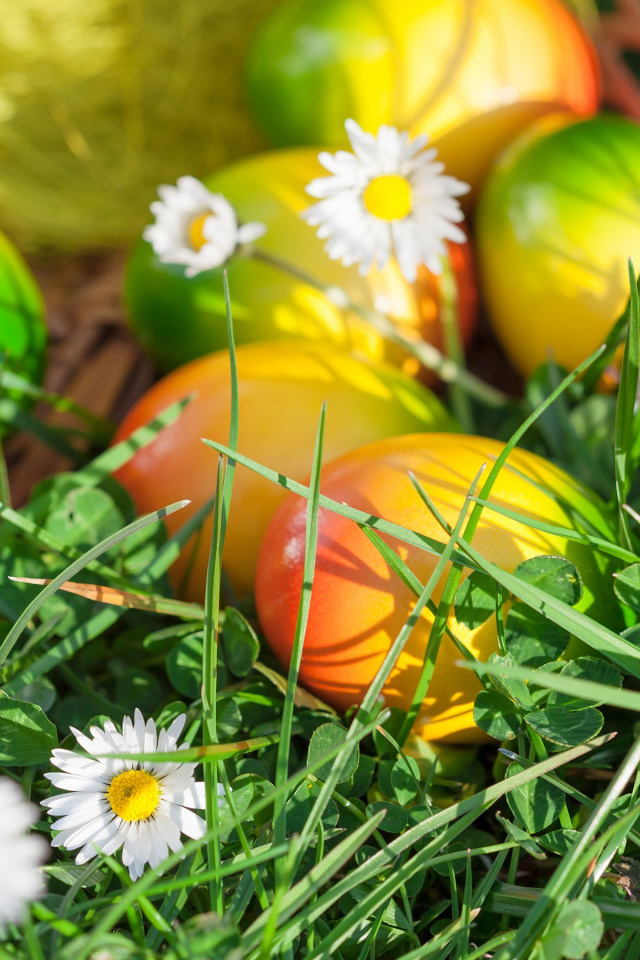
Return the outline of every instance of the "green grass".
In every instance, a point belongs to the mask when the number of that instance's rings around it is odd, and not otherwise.
[[[57,848],[47,861],[47,892],[32,907],[22,930],[11,926],[0,940],[0,957],[73,960],[113,957],[177,960],[291,958],[478,960],[487,956],[503,960],[613,960],[640,956],[640,778],[638,617],[640,604],[637,468],[640,460],[640,419],[636,408],[640,320],[634,271],[629,308],[605,345],[575,372],[535,374],[527,395],[536,405],[521,414],[502,455],[474,480],[455,526],[446,525],[426,491],[415,485],[443,530],[438,541],[327,499],[319,493],[325,408],[318,410],[318,434],[307,486],[253,463],[239,450],[238,387],[231,316],[228,320],[233,413],[228,444],[211,441],[211,500],[169,540],[160,521],[177,503],[142,519],[109,474],[182,413],[177,404],[131,438],[39,488],[26,508],[0,507],[0,683],[0,765],[36,802],[50,793],[44,775],[53,745],[74,746],[67,728],[131,714],[136,706],[163,725],[186,711],[188,748],[179,759],[197,761],[207,788],[206,835],[132,883],[117,854],[77,867],[71,854]],[[570,535],[615,564],[616,615],[628,625],[623,633],[576,610],[580,579],[572,564],[550,557],[505,572],[474,547],[473,535],[484,511],[512,512],[491,502],[491,486],[516,443],[562,460],[562,450],[583,449],[582,427],[594,404],[597,371],[623,334],[626,340],[620,390],[612,408],[613,429],[575,465],[574,473],[595,476],[610,506],[608,523]],[[415,596],[415,604],[359,708],[345,719],[299,690],[298,676],[313,590],[320,507],[358,523],[390,567]],[[257,633],[252,602],[226,608],[222,554],[237,463],[307,499],[305,565],[293,653],[286,677]],[[461,618],[464,603],[498,619],[499,651],[484,665],[461,647],[461,661],[483,680],[475,717],[492,739],[486,746],[435,749],[415,743],[410,731],[429,684],[452,607]],[[214,520],[205,602],[185,604],[171,596],[166,574],[177,553],[210,512]],[[412,706],[405,712],[383,706],[380,692],[423,609],[436,614]],[[138,596],[120,606],[100,604],[60,590],[69,578]],[[400,541],[435,554],[435,572],[423,584],[396,551]],[[52,521],[66,497],[80,493],[79,507],[64,535]],[[587,651],[567,667],[557,651],[568,633],[586,643]],[[104,426],[78,410],[94,444]],[[517,596],[519,635],[503,608]],[[510,406],[501,423],[490,413],[498,435],[514,415]],[[46,578],[40,588],[7,577]],[[485,424],[488,412],[476,403],[472,416]],[[50,835],[44,814],[36,829]],[[569,536],[548,523],[537,528]]]

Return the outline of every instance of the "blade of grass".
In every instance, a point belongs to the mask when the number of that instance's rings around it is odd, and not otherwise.
[[[545,522],[541,519],[524,515],[517,512],[494,501],[478,498],[473,500],[485,508],[530,527],[555,537],[560,537],[584,544],[623,561],[629,564],[640,561],[640,557],[636,552],[625,548],[601,538],[593,536],[576,529]]]
[[[218,457],[218,465],[210,551],[206,575],[203,636],[202,679],[202,708],[203,742],[206,747],[217,744],[217,685],[221,568],[224,503],[223,499],[224,467],[223,457]],[[219,875],[222,857],[219,838],[217,833],[207,841],[207,859],[209,868],[214,870],[214,875],[209,885],[210,910],[222,915],[224,906],[222,883]],[[218,786],[218,771],[215,763],[205,767],[206,803],[206,822],[209,831],[216,830],[219,825]]]
[[[530,914],[533,907],[538,904],[543,894],[542,889],[500,883],[488,897],[485,907],[486,911],[521,919],[527,918]],[[596,893],[590,899],[598,906],[602,913],[607,927],[618,927],[625,928],[631,932],[640,930],[640,905],[629,901],[617,902],[612,898],[600,896]]]
[[[629,325],[625,343],[616,409],[615,434],[615,475],[620,539],[624,547],[631,549],[632,543],[628,525],[628,518],[623,508],[629,493],[636,465],[632,456],[637,432],[636,413],[640,359],[640,308],[636,278],[632,260],[628,260],[628,271],[630,287],[629,312]]]
[[[0,398],[0,422],[6,425],[10,430],[21,431],[32,435],[58,453],[69,459],[72,463],[77,465],[84,459],[81,453],[67,441],[67,437],[80,435],[78,431],[66,430],[50,426],[20,407],[16,401],[8,397]]]
[[[89,584],[70,581],[61,585],[58,589],[63,592],[68,592],[96,602],[132,609],[139,609],[173,616],[188,620],[204,620],[204,608],[200,605],[147,594],[138,594],[97,584]],[[43,586],[50,585],[51,579],[21,577],[11,576],[7,579],[17,582]]]
[[[433,623],[431,627],[423,661],[410,705],[398,734],[398,743],[403,746],[416,721],[428,691],[433,675],[442,639],[445,633],[450,610],[461,578],[461,571],[452,566],[447,577],[440,602],[437,607]],[[487,465],[483,464],[477,474],[465,498],[464,505],[464,514],[461,512],[458,522],[451,532],[451,545],[461,536],[462,540],[473,535],[472,524],[473,512],[461,535],[461,519],[465,517],[471,502],[470,498],[474,492]],[[424,492],[412,473],[409,473],[410,480],[427,505],[430,499],[424,497]]]
[[[113,423],[108,420],[97,415],[88,409],[76,403],[70,398],[63,396],[34,384],[14,371],[5,368],[0,371],[0,387],[13,391],[47,404],[59,412],[68,412],[73,414],[93,428],[95,438],[97,443],[107,443],[114,429]]]
[[[60,953],[61,960],[77,960],[88,957],[103,935],[115,926],[140,894],[144,894],[160,879],[161,875],[179,864],[183,857],[195,852],[206,844],[210,830],[204,836],[196,840],[187,841],[181,851],[171,854],[158,867],[149,869],[132,886],[122,893],[117,901],[113,902],[84,938],[68,945],[65,951]],[[325,756],[319,758],[293,774],[286,783],[251,804],[242,816],[247,819],[270,807],[277,792],[287,794],[308,776],[322,767],[328,758],[333,759],[352,748],[344,742],[329,750]],[[359,740],[372,733],[376,723],[371,723],[360,732]],[[236,822],[241,823],[241,818],[231,818],[225,822],[225,829],[236,826]],[[180,757],[176,761],[175,752],[171,758],[176,762],[186,761],[187,750],[180,751]],[[130,759],[142,760],[155,755],[138,753]],[[125,756],[112,753],[111,758]],[[576,748],[570,753],[574,753],[580,748]]]
[[[395,537],[402,542],[416,546],[430,553],[440,556],[444,548],[442,542],[371,514],[332,500],[320,493],[319,506],[339,515],[353,520],[360,525],[364,525]],[[255,461],[215,441],[204,439],[204,443],[213,449],[276,484],[307,499],[310,495],[309,487],[261,465]],[[455,550],[451,561],[473,569],[475,565]]]
[[[640,762],[640,737],[631,748],[613,779],[602,796],[596,808],[591,813],[580,835],[545,886],[540,898],[518,930],[513,940],[499,951],[496,960],[516,960],[526,955],[556,914],[571,890],[580,878],[581,871],[587,867],[591,856],[596,834],[604,825],[616,800],[621,794],[629,779],[634,776]],[[603,842],[606,835],[605,831],[598,842]],[[640,807],[635,815],[640,814]]]
[[[222,558],[232,494],[235,464],[226,462],[219,456],[215,493],[210,553],[208,562],[205,591],[203,642],[203,675],[202,700],[203,738],[206,745],[218,743],[217,715],[218,649],[220,621],[220,598],[222,571]],[[239,403],[237,365],[227,271],[223,276],[231,386],[229,446],[233,449],[237,446],[239,426]],[[216,833],[207,843],[207,857],[210,868],[214,864],[216,873],[210,884],[210,908],[221,916],[224,910],[222,881],[219,875],[222,857],[219,839]],[[218,770],[215,762],[205,769],[206,797],[206,819],[209,830],[216,830],[219,825],[218,782]]]
[[[568,676],[549,673],[543,670],[517,666],[491,664],[478,661],[474,664],[458,660],[458,666],[481,673],[515,679],[522,680],[529,684],[569,695],[582,700],[603,703],[619,708],[640,712],[640,692],[630,690]]]
[[[466,369],[464,352],[460,339],[460,324],[458,312],[458,294],[456,282],[450,262],[446,257],[442,259],[442,274],[440,280],[440,313],[447,357],[455,363],[457,368],[462,370]],[[472,434],[475,432],[473,410],[469,395],[455,378],[449,385],[449,392],[452,410],[462,426],[464,433]]]
[[[429,579],[413,608],[409,617],[388,651],[357,712],[347,733],[345,742],[354,741],[365,723],[369,721],[384,685],[434,589],[438,583],[453,551],[455,536],[452,534]],[[301,842],[303,851],[310,842],[319,821],[339,780],[342,770],[341,764],[335,763],[314,803],[301,834]],[[465,499],[455,528],[458,532],[464,520],[469,506],[469,500]]]
[[[299,913],[289,926],[283,940],[283,945],[289,944],[306,929],[306,924],[315,920],[355,886],[366,883],[381,874],[391,866],[395,868],[397,857],[412,846],[421,844],[428,835],[436,832],[454,821],[458,821],[469,813],[476,819],[491,805],[513,790],[548,772],[573,761],[612,739],[612,734],[594,739],[589,743],[551,756],[548,760],[537,764],[529,770],[522,771],[467,798],[444,810],[439,811],[390,842],[385,849],[379,851],[328,890],[323,893],[312,907]]]
[[[299,603],[281,722],[281,736],[276,763],[276,787],[287,781],[289,770],[291,733],[295,697],[309,613],[315,568],[318,531],[319,490],[326,412],[326,401],[322,406],[318,424],[312,466],[310,484],[311,495],[307,505],[303,581]],[[274,833],[276,845],[284,843],[286,838],[286,797],[282,795],[274,804]],[[282,881],[284,865],[282,859],[276,863],[276,881]],[[302,831],[301,850],[308,841],[308,832]]]
[[[412,728],[422,704],[433,672],[435,659],[462,576],[461,567],[452,565],[448,575],[430,634],[429,643],[435,652],[430,662],[425,659],[414,697],[398,736],[399,743],[404,743]],[[495,460],[480,493],[480,499],[486,500],[491,492],[492,487],[508,457],[518,442],[544,412],[568,387],[578,376],[594,362],[603,348],[599,348],[562,381],[543,403],[524,421],[511,437]],[[472,556],[470,545],[480,520],[483,507],[476,501],[464,531],[458,538],[458,542],[463,550]],[[414,488],[430,510],[434,512],[435,508],[429,495],[414,476],[409,474]],[[447,525],[435,510],[436,517],[447,533]]]
[[[69,565],[30,602],[12,627],[0,646],[0,664],[2,664],[20,636],[25,627],[47,599],[55,593],[57,589],[80,571],[92,560],[97,558],[117,544],[150,524],[183,508],[190,501],[182,500],[140,518],[106,538],[83,554],[80,558]]]
[[[124,440],[106,450],[78,472],[76,477],[83,485],[92,486],[99,484],[108,476],[120,468],[132,458],[134,454],[152,442],[163,428],[170,425],[176,421],[195,395],[193,393],[170,405],[151,421],[140,427]]]
[[[484,558],[481,554],[468,544],[463,544],[459,538],[460,545],[474,562],[517,598],[566,630],[634,676],[640,678],[640,651],[630,642],[574,608],[515,575],[511,574]]]
[[[630,304],[628,299],[625,308],[612,326],[605,339],[600,357],[586,373],[582,380],[582,385],[586,394],[592,393],[596,389],[601,378],[606,369],[614,360],[619,347],[624,341],[629,326]]]

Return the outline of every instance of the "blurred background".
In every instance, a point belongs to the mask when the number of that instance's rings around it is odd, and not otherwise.
[[[42,291],[50,337],[44,385],[116,423],[157,377],[157,369],[127,328],[121,287],[127,253],[147,222],[157,183],[171,182],[184,173],[205,177],[231,161],[266,149],[273,141],[252,115],[246,81],[247,57],[260,31],[284,0],[180,0],[91,0],[21,0],[20,4],[4,0],[0,44],[0,225],[27,260]],[[640,121],[640,0],[567,0],[566,4],[590,36],[600,64],[603,106]],[[22,504],[36,480],[72,465],[67,457],[31,434],[22,431],[7,438],[5,449],[15,504]],[[519,392],[522,382],[502,353],[482,313],[466,355],[470,369],[507,392]],[[42,406],[34,413],[55,428],[72,422],[69,414]]]

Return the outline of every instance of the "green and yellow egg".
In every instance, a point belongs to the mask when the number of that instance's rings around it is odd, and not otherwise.
[[[627,261],[630,256],[640,268],[640,126],[629,119],[605,114],[579,122],[565,115],[546,119],[537,123],[506,151],[488,181],[477,210],[476,235],[481,280],[487,310],[497,336],[514,365],[526,376],[549,358],[571,370],[601,344],[628,301],[629,289]]]

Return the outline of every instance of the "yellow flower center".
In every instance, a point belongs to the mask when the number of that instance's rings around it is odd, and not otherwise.
[[[107,794],[107,798],[114,813],[124,820],[129,822],[147,819],[154,813],[159,804],[160,792],[158,782],[151,774],[144,770],[127,770],[114,777],[109,786]]]
[[[394,174],[379,176],[370,181],[363,193],[363,202],[368,211],[377,218],[388,221],[404,219],[412,211],[412,191],[411,186],[405,177]]]
[[[190,223],[188,234],[188,238],[191,245],[194,250],[198,251],[208,242],[203,231],[204,223],[212,216],[212,212],[205,212]]]

